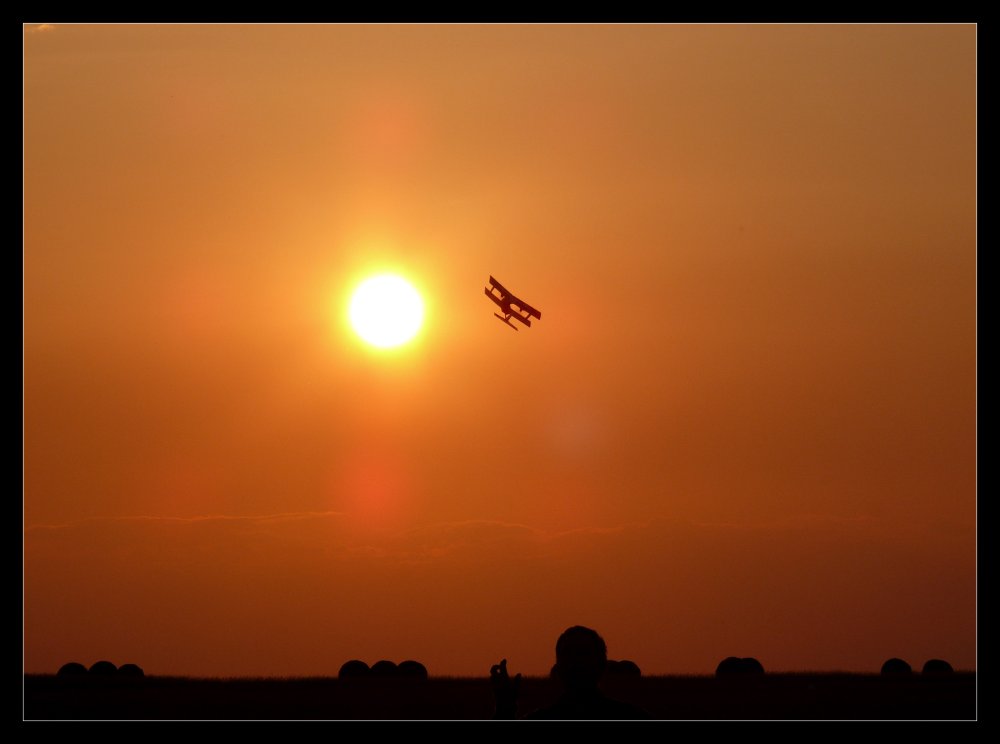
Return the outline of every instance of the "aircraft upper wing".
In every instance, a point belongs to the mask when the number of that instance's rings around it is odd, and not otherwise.
[[[504,287],[491,275],[489,278],[489,281],[492,286],[499,291],[502,297],[506,297],[510,296],[510,292]]]
[[[484,291],[487,297],[489,297],[492,301],[503,309],[505,308],[505,300],[495,294],[491,292],[490,288],[485,288]]]

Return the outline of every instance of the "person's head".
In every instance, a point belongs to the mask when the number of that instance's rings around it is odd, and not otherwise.
[[[556,661],[555,672],[567,690],[577,691],[595,688],[607,664],[607,651],[605,642],[596,631],[582,626],[573,626],[565,631],[559,638],[556,645]]]

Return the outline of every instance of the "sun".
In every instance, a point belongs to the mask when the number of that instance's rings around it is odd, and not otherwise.
[[[410,341],[418,332],[423,322],[424,310],[423,301],[415,288],[399,275],[382,274],[365,279],[355,290],[350,303],[349,314],[351,324],[356,333],[367,343],[379,348],[392,348]]]

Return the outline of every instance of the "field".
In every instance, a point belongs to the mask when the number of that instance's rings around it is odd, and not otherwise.
[[[153,676],[137,680],[63,679],[50,675],[24,676],[24,717],[28,720],[65,719],[171,719],[201,720],[318,719],[342,720],[401,719],[489,719],[494,705],[488,678],[433,678],[429,680],[340,680],[332,678],[303,678],[207,679]],[[668,676],[616,681],[603,687],[610,696],[639,705],[657,719],[684,720],[766,719],[841,720],[947,720],[976,718],[976,674],[958,673],[943,677],[884,678],[876,675],[840,674],[770,674],[757,678],[719,679],[714,677]],[[556,681],[531,677],[522,681],[521,714],[551,703],[560,692]]]

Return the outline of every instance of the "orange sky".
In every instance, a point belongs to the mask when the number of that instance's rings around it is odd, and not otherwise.
[[[888,656],[975,668],[976,340],[976,26],[833,26],[72,26],[24,30],[24,391],[25,671],[52,672],[67,660],[137,662],[154,675],[333,675],[345,659],[420,659],[433,674],[482,674],[503,656],[515,672],[546,673],[559,632],[573,623],[596,627],[613,657],[635,659],[646,673],[709,673],[723,656],[756,655],[769,670],[876,670]],[[389,354],[369,350],[345,326],[352,285],[384,267],[403,273],[424,293],[428,319],[418,342]],[[490,273],[542,312],[542,321],[516,334],[497,322],[482,289]]]

